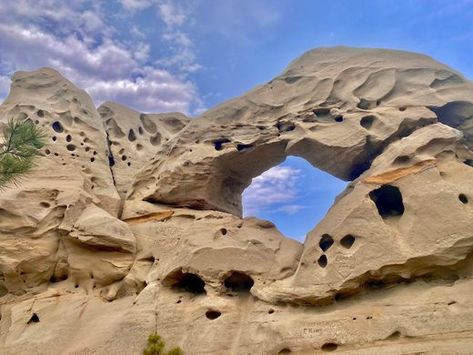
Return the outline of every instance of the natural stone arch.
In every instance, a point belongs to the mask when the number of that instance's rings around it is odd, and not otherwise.
[[[314,166],[346,181],[354,180],[370,167],[371,163],[391,143],[410,134],[420,128],[438,121],[438,117],[431,109],[445,106],[448,102],[465,101],[465,97],[473,97],[473,86],[465,83],[461,75],[428,57],[405,52],[378,50],[361,50],[350,48],[324,48],[311,51],[292,63],[282,75],[242,96],[208,111],[198,118],[193,120],[175,137],[163,145],[154,158],[137,176],[126,198],[201,209],[215,209],[241,215],[240,195],[243,190],[255,176],[284,160],[290,154],[307,160]],[[465,131],[465,137],[469,137],[468,120],[463,119],[454,124]],[[367,54],[371,64],[366,66]],[[414,86],[417,93],[411,94]]]

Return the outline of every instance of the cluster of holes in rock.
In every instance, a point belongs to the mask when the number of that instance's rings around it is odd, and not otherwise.
[[[376,206],[379,214],[383,219],[402,215],[404,212],[404,206],[401,192],[399,188],[395,186],[389,185],[384,185],[374,190],[369,193],[369,196]]]
[[[320,248],[324,253],[332,247],[335,241],[329,234],[323,234],[320,239],[318,244]],[[347,233],[340,241],[340,245],[346,249],[350,249],[353,245],[356,239],[353,235]],[[325,268],[328,263],[328,257],[324,254],[323,254],[318,258],[317,263],[320,267]]]
[[[205,294],[205,282],[196,274],[187,272],[183,273],[181,269],[168,275],[163,283],[174,289],[189,292],[195,294]],[[242,272],[236,271],[232,271],[225,279],[223,283],[227,290],[240,293],[243,292],[249,292],[254,284],[253,279],[248,275]]]

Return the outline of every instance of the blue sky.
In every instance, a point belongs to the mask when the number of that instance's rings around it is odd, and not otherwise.
[[[391,48],[422,52],[460,71],[469,78],[473,79],[473,0],[334,0],[328,1],[306,0],[84,0],[69,1],[48,0],[0,0],[0,100],[7,95],[11,74],[17,70],[29,70],[43,66],[54,67],[75,83],[89,92],[97,104],[107,100],[117,101],[143,112],[181,111],[194,116],[215,105],[272,79],[291,61],[311,48],[337,45]],[[246,210],[275,221],[286,235],[303,236],[320,218],[321,213],[307,207],[292,214],[282,212],[288,204],[305,206],[312,200],[304,193],[294,192],[315,170],[290,159],[280,168],[289,167],[296,178],[288,199],[269,206],[247,206]],[[313,175],[317,186],[325,186],[332,195],[319,197],[320,207],[330,204],[335,194],[343,189],[338,182],[323,176]],[[268,216],[268,210],[279,210]]]

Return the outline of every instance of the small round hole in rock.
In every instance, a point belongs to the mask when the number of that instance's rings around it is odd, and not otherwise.
[[[71,134],[70,136],[69,133],[66,137],[66,141],[69,142],[73,141],[72,140]]]
[[[33,314],[27,323],[28,324],[32,323],[36,323],[40,321],[40,320],[37,314],[35,313],[33,313]]]
[[[458,197],[460,201],[464,204],[467,204],[468,203],[468,199],[466,195],[464,194],[459,194]]]
[[[340,243],[344,248],[349,249],[351,248],[355,241],[355,237],[353,235],[349,234],[345,236],[340,240]]]
[[[221,312],[214,310],[208,310],[205,314],[208,319],[213,320],[214,320],[220,317],[221,316]]]
[[[130,129],[128,135],[128,140],[130,141],[134,141],[136,140],[136,136],[134,130],[132,129]]]
[[[44,208],[48,208],[50,207],[50,203],[46,202],[42,202],[41,201],[40,206]]]
[[[268,312],[268,314],[273,314],[275,312],[274,309],[269,309]]]
[[[73,144],[68,144],[66,147],[66,149],[70,151],[74,151],[76,148],[77,147]]]
[[[226,278],[224,282],[225,287],[230,290],[236,292],[249,292],[253,286],[254,282],[252,278],[248,275],[242,272],[234,271],[231,275]]]
[[[46,155],[49,155],[51,153],[49,149],[46,149],[45,152]]]
[[[42,110],[38,110],[37,112],[37,116],[40,117],[44,117],[44,111]]]
[[[61,123],[59,121],[55,121],[54,123],[53,121],[52,127],[54,131],[58,133],[62,133],[64,130]]]
[[[375,120],[375,116],[371,115],[363,117],[360,121],[360,125],[364,128],[367,129],[370,129],[372,126]]]
[[[123,155],[121,158],[122,161],[126,161],[127,160],[127,156]]]
[[[227,230],[226,228],[221,228],[220,231],[222,235],[226,235],[228,231]]]
[[[93,158],[92,156],[90,159],[91,162],[94,162],[95,160],[94,156]]]
[[[325,255],[321,255],[317,261],[318,265],[323,268],[325,268],[327,266],[328,262],[327,256]]]
[[[319,246],[323,252],[327,251],[333,244],[334,242],[333,238],[329,235],[327,234],[323,234],[319,242]]]
[[[325,352],[329,352],[334,351],[338,348],[338,344],[334,343],[326,343],[322,345],[321,350]]]
[[[287,348],[287,347],[282,349],[277,353],[280,354],[288,354],[292,352],[290,349],[291,348]]]
[[[339,122],[339,123],[344,121],[344,120],[343,116],[337,116],[333,119],[337,122]]]

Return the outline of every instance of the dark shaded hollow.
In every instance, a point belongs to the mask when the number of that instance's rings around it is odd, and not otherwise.
[[[76,148],[77,147],[73,144],[68,144],[66,147],[66,149],[70,151],[74,151]]]
[[[64,130],[61,123],[59,121],[55,121],[54,123],[53,121],[52,127],[54,131],[58,133],[62,133]]]
[[[375,204],[377,208],[378,212],[383,219],[396,216],[402,215],[404,212],[404,206],[403,202],[402,195],[398,187],[393,186],[389,185],[384,185],[370,192],[369,195],[371,199]]]
[[[319,242],[319,246],[323,252],[327,251],[333,244],[334,242],[333,238],[329,235],[327,234],[323,234]]]
[[[224,282],[224,286],[228,289],[234,292],[249,292],[254,284],[254,280],[248,275],[242,272],[234,271],[231,275],[226,278]]]
[[[208,310],[205,314],[208,319],[213,320],[214,320],[220,317],[221,316],[221,312],[214,310]]]
[[[459,200],[464,204],[467,204],[468,203],[468,199],[466,195],[462,193],[458,195]]]
[[[369,116],[365,116],[360,120],[360,124],[363,128],[367,129],[370,129],[372,126],[374,122],[376,117],[372,115],[367,115]]]
[[[349,234],[345,236],[340,240],[340,243],[344,248],[349,249],[351,248],[355,241],[355,237],[353,235]]]
[[[338,348],[338,344],[330,342],[331,343],[326,343],[322,345],[321,350],[325,352],[329,352],[334,351]]]
[[[280,354],[288,354],[292,352],[290,349],[291,348],[287,348],[287,347],[282,349],[277,353]]]
[[[37,314],[35,313],[33,313],[33,314],[27,323],[27,324],[34,323],[38,323],[40,320]]]
[[[293,123],[289,122],[279,122],[275,125],[279,132],[287,132],[292,131],[295,129],[295,125]]]
[[[223,144],[231,142],[229,141],[231,140],[224,138],[216,140],[213,142],[215,150],[222,150],[223,148]]]
[[[130,141],[134,141],[136,140],[136,136],[134,130],[132,129],[130,129],[128,133],[128,140]]]
[[[323,268],[325,268],[326,267],[328,263],[328,259],[326,255],[321,255],[317,261],[318,265]]]
[[[237,151],[241,151],[249,149],[253,147],[253,145],[249,144],[237,144]]]
[[[198,275],[191,273],[183,273],[181,269],[180,269],[169,274],[163,281],[163,285],[168,286],[174,289],[181,291],[189,292],[195,294],[205,294],[205,283]]]

